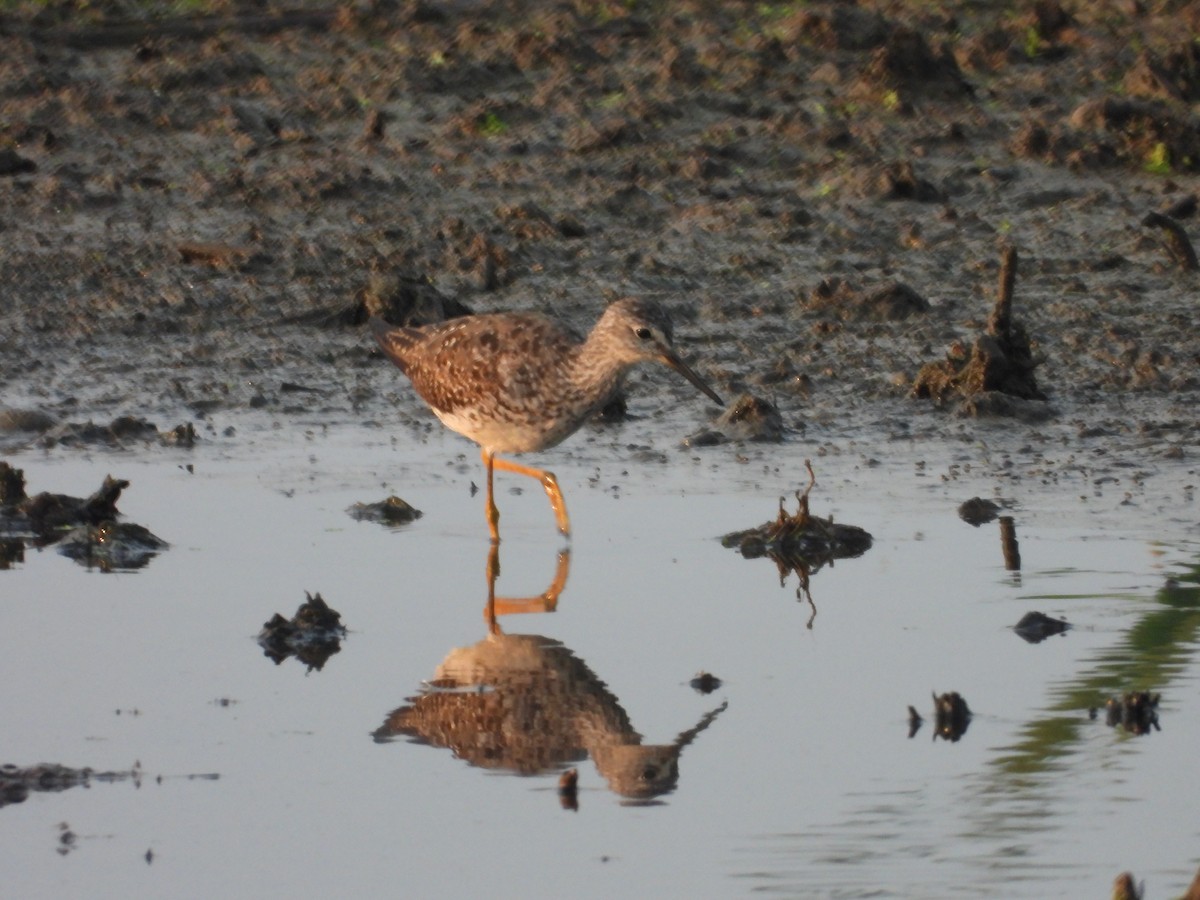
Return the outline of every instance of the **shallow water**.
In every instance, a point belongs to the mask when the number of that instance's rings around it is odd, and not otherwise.
[[[2,573],[3,763],[142,770],[141,779],[40,794],[0,809],[0,858],[9,897],[218,896],[648,896],[1105,896],[1116,873],[1129,868],[1156,897],[1182,893],[1198,865],[1194,749],[1200,745],[1198,537],[1188,470],[1169,471],[1128,501],[1124,485],[997,480],[982,467],[942,477],[975,449],[942,459],[899,452],[874,465],[852,447],[817,456],[813,512],[867,528],[876,540],[868,554],[816,571],[810,585],[816,613],[766,560],[745,560],[715,538],[773,517],[778,497],[802,485],[804,448],[660,450],[671,464],[628,459],[619,430],[537,457],[560,477],[574,522],[569,578],[555,612],[500,617],[506,635],[535,634],[562,644],[606,687],[586,686],[631,728],[596,745],[671,745],[683,733],[676,789],[644,803],[617,794],[592,758],[579,760],[578,811],[563,809],[556,791],[559,768],[523,777],[465,762],[447,749],[373,735],[433,679],[451,651],[484,641],[487,549],[477,456],[464,441],[437,433],[417,446],[374,429],[347,426],[298,434],[263,431],[182,451],[10,453],[30,488],[88,495],[108,472],[131,481],[119,507],[173,545],[138,573],[91,572],[48,548]],[[538,595],[551,581],[562,544],[538,487],[498,475],[502,524],[500,595]],[[308,591],[321,593],[351,631],[321,671],[266,659],[253,637],[275,611],[290,616]],[[1014,500],[1023,571],[1005,572],[996,523],[973,529],[955,515],[961,500],[998,491]],[[1088,717],[1113,692],[1160,690],[1162,731],[1135,738]],[[345,507],[395,492],[426,512],[417,523],[394,530],[350,519]],[[961,741],[932,740],[931,691],[960,691],[976,714]],[[1032,608],[1071,620],[1075,629],[1037,645],[1023,643],[1010,627]],[[718,674],[724,685],[706,697],[687,685],[699,669]],[[513,702],[546,715],[550,699],[516,688]],[[907,738],[907,704],[927,718],[916,737]],[[1190,587],[1165,592],[1168,576],[1191,578]],[[60,822],[78,837],[63,854]]]

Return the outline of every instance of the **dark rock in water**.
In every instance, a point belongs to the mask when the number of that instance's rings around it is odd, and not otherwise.
[[[326,604],[319,593],[311,595],[306,592],[306,602],[299,606],[295,615],[290,620],[277,613],[264,625],[257,639],[266,656],[279,664],[289,657],[294,656],[311,670],[321,670],[329,657],[340,651],[340,640],[346,636],[346,629],[341,623],[341,615]]]
[[[775,442],[782,441],[784,431],[782,417],[778,409],[768,401],[748,394],[744,394],[722,414],[711,426],[685,439],[682,445],[686,447],[711,446],[731,441],[752,441]]]
[[[975,497],[961,504],[958,510],[958,515],[962,520],[975,527],[993,521],[1002,509],[1000,505],[991,500]]]
[[[1110,698],[1106,703],[1106,722],[1111,727],[1122,727],[1125,731],[1138,735],[1148,734],[1151,730],[1161,730],[1159,723],[1157,711],[1161,695],[1144,691],[1127,693],[1123,695]]]
[[[1035,610],[1025,614],[1014,627],[1014,631],[1022,638],[1030,643],[1038,643],[1053,635],[1065,633],[1072,626],[1064,619],[1055,619]]]
[[[353,518],[360,521],[369,521],[391,526],[401,525],[410,523],[421,517],[423,513],[399,497],[392,495],[383,500],[372,503],[356,503],[346,509],[347,513]]]
[[[69,532],[58,544],[58,549],[61,554],[89,567],[96,567],[102,571],[134,570],[144,567],[155,556],[170,545],[142,526],[132,523],[105,521],[97,525],[83,525]]]
[[[972,715],[964,698],[956,692],[950,692],[940,695],[934,694],[935,738],[939,737],[950,742],[957,742],[967,731]]]

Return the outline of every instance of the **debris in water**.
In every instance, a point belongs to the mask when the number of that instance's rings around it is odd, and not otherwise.
[[[704,694],[709,694],[720,688],[722,683],[721,679],[714,675],[704,671],[700,671],[690,682],[690,686],[699,693]]]
[[[1144,882],[1136,883],[1131,872],[1123,872],[1114,879],[1112,900],[1143,900]]]
[[[120,514],[115,504],[130,482],[107,475],[99,489],[86,499],[44,491],[31,497],[26,494],[24,472],[0,460],[0,534],[6,539],[0,543],[0,569],[23,560],[25,545],[40,547],[58,544],[61,553],[85,565],[96,566],[100,571],[131,570],[143,567],[156,555],[170,545],[142,526],[118,521]]]
[[[790,573],[795,572],[800,582],[797,592],[798,599],[809,602],[812,612],[807,624],[810,629],[817,612],[809,588],[809,579],[825,564],[833,565],[834,560],[861,556],[872,546],[872,537],[864,529],[811,515],[809,509],[809,495],[816,482],[811,462],[806,460],[805,465],[810,477],[810,484],[802,491],[797,491],[798,508],[795,514],[787,514],[781,497],[778,517],[755,528],[728,534],[721,538],[722,546],[738,549],[746,559],[769,557],[777,565],[782,585]]]
[[[1152,730],[1161,730],[1159,723],[1157,711],[1161,695],[1145,691],[1128,693],[1108,699],[1106,703],[1106,723],[1111,727],[1122,727],[1125,731],[1137,735],[1147,734]]]
[[[916,710],[914,706],[908,705],[908,724],[909,728],[908,735],[910,739],[918,732],[923,723],[923,719]]]
[[[935,722],[934,740],[938,737],[951,742],[957,742],[967,731],[972,714],[964,698],[956,692],[949,692],[941,695],[933,694]]]
[[[563,772],[558,781],[558,794],[562,807],[570,811],[578,811],[577,787],[578,777],[578,769],[572,768]]]
[[[421,517],[423,513],[397,496],[392,495],[383,500],[372,503],[356,503],[347,508],[346,512],[353,518],[359,521],[368,521],[391,526],[408,524]]]
[[[1035,644],[1040,642],[1051,636],[1064,633],[1072,627],[1066,619],[1056,619],[1037,611],[1032,611],[1025,614],[1013,628],[1016,634],[1026,641]]]
[[[70,531],[58,544],[58,551],[63,555],[89,568],[94,567],[104,572],[129,571],[145,567],[155,555],[170,546],[141,525],[133,523],[106,521],[96,525],[84,525]]]
[[[1015,520],[1010,516],[1001,516],[999,519],[1002,553],[1006,570],[1014,572],[1019,572],[1021,568],[1019,545],[1016,535]]]
[[[340,651],[340,641],[348,633],[340,621],[340,614],[327,605],[319,593],[313,595],[306,593],[306,602],[299,606],[293,618],[289,620],[277,613],[263,627],[257,639],[266,656],[279,664],[293,655],[311,670],[321,670],[329,657]]]

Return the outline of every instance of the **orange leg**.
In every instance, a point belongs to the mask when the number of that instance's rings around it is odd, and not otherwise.
[[[494,456],[484,449],[482,456],[486,471],[486,514],[493,547],[499,542],[499,511],[494,501],[494,493],[493,486]]]
[[[516,598],[495,597],[495,583],[500,571],[498,543],[493,542],[490,547],[487,566],[488,599],[484,614],[490,633],[495,634],[500,631],[497,619],[500,615],[519,613],[553,612],[556,608],[559,596],[565,587],[569,572],[570,554],[566,549],[558,553],[556,572],[553,581],[546,591],[539,596]]]
[[[570,524],[561,490],[554,475],[546,471],[529,467],[504,459],[498,458],[484,450],[482,456],[487,472],[487,515],[493,542],[499,540],[499,533],[498,529],[499,513],[493,498],[493,470],[497,468],[501,470],[523,475],[536,479],[542,484],[556,518],[558,529],[564,536],[570,536]]]

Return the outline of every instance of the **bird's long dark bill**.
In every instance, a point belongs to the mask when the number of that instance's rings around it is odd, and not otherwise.
[[[691,368],[672,352],[664,351],[662,361],[682,375],[703,393],[720,406],[725,406],[724,402],[719,395],[700,378]]]

